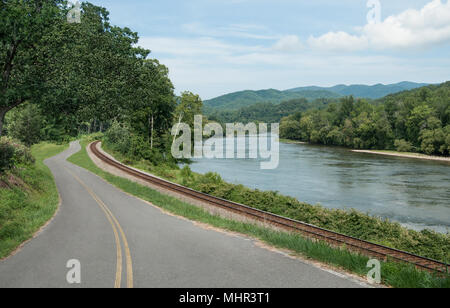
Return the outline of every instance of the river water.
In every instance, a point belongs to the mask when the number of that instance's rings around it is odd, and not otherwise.
[[[273,170],[260,170],[261,159],[196,159],[191,166],[192,170],[199,173],[216,172],[226,181],[262,190],[273,190],[311,204],[320,204],[326,208],[354,209],[384,218],[388,218],[412,229],[421,230],[426,228],[445,233],[450,232],[450,163],[358,153],[342,148],[297,144],[280,143],[280,160],[278,168]]]

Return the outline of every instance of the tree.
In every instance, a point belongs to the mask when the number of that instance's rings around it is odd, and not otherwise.
[[[135,131],[146,137],[152,148],[155,137],[159,137],[168,131],[173,123],[173,114],[176,106],[175,104],[174,87],[168,76],[169,72],[167,68],[156,60],[145,60],[139,70],[139,83],[135,93],[134,98],[128,105],[127,114],[128,112],[128,121]]]
[[[199,95],[194,94],[191,92],[186,91],[181,94],[181,97],[175,111],[175,121],[178,122],[181,117],[181,121],[193,127],[194,123],[194,115],[201,115],[202,111],[203,103]]]
[[[1,0],[0,5],[0,81],[0,137],[3,131],[4,118],[7,112],[27,101],[31,101],[39,97],[45,89],[45,66],[51,59],[45,58],[43,38],[54,29],[56,24],[61,24],[67,11],[60,9],[66,1],[52,0],[33,1],[19,0]]]
[[[37,143],[41,140],[41,131],[43,124],[43,118],[37,106],[32,104],[26,104],[21,108],[17,108],[13,111],[8,119],[7,129],[8,135],[23,142],[26,146],[30,146]]]
[[[394,145],[397,151],[402,152],[411,152],[413,149],[413,147],[411,143],[403,139],[399,140],[395,140],[395,141]]]
[[[294,140],[301,140],[302,133],[302,129],[300,123],[297,121],[293,120],[289,118],[285,118],[281,121],[280,126],[280,133],[282,137],[287,139]],[[309,135],[308,138],[309,140]]]
[[[84,122],[90,122],[92,127],[96,124],[123,117],[140,84],[140,70],[150,51],[134,47],[138,40],[138,35],[127,28],[111,26],[109,22],[109,14],[106,9],[87,3],[82,4],[81,24],[73,24],[65,23],[49,37],[46,38],[47,53],[51,55],[53,60],[49,67],[48,90],[41,103],[46,112],[56,116],[61,114],[68,115],[76,115],[75,127]],[[65,47],[61,50],[57,47],[61,45]]]

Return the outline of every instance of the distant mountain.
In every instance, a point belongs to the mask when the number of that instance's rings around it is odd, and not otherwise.
[[[301,87],[288,90],[286,91],[293,93],[307,91],[329,91],[343,96],[347,96],[352,95],[359,98],[363,98],[378,99],[387,96],[387,95],[418,88],[423,87],[429,85],[423,83],[403,82],[387,85],[379,84],[371,86],[365,85],[339,85],[332,87],[318,87],[314,86],[310,87]]]
[[[259,103],[269,103],[278,104],[282,102],[294,99],[303,98],[310,100],[321,98],[338,98],[342,95],[329,91],[323,90],[313,90],[285,91],[281,91],[273,89],[269,89],[267,90],[254,91],[248,90],[227,94],[213,99],[204,101],[205,111],[210,111],[237,110],[241,108],[250,106]]]
[[[211,113],[217,111],[233,111],[259,103],[268,103],[279,104],[286,101],[294,99],[305,98],[309,100],[314,100],[320,98],[337,98],[352,95],[358,98],[378,99],[389,95],[426,86],[429,84],[406,82],[401,82],[387,85],[379,84],[371,86],[365,85],[338,85],[331,87],[320,87],[316,86],[302,87],[281,91],[273,89],[255,91],[249,90],[231,93],[212,99],[204,101],[204,108],[206,113]]]

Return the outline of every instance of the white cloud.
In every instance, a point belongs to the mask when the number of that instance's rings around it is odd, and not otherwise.
[[[427,4],[420,10],[409,9],[397,15],[390,16],[380,23],[370,23],[359,29],[359,34],[353,35],[343,32],[330,32],[318,37],[310,37],[308,43],[310,47],[323,50],[332,50],[355,51],[371,48],[379,50],[388,49],[427,47],[438,44],[450,42],[450,2],[441,2],[441,0],[433,0]]]
[[[425,47],[450,41],[450,2],[442,3],[441,0],[434,0],[427,4],[420,10],[408,10],[396,16],[391,16],[385,19],[382,23],[366,25],[363,30],[364,35],[370,39],[371,46],[376,49],[395,48]]]
[[[289,35],[283,37],[277,41],[273,47],[274,51],[289,52],[293,52],[301,50],[303,47],[303,45],[300,40],[298,36],[294,35]]]
[[[308,43],[309,47],[315,49],[335,51],[359,51],[367,48],[369,43],[368,44],[368,39],[364,36],[359,36],[351,35],[345,32],[330,32],[317,38],[312,36],[308,39]]]

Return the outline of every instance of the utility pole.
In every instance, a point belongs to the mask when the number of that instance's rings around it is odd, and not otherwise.
[[[151,145],[151,149],[153,149],[153,139],[154,123],[154,117],[152,113],[151,120],[151,142],[150,140]]]

